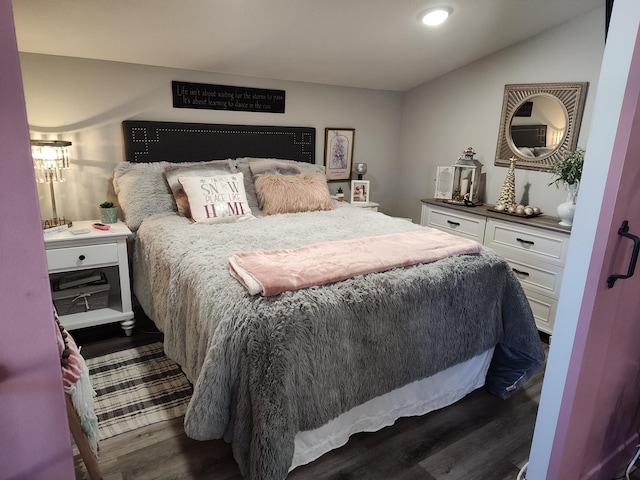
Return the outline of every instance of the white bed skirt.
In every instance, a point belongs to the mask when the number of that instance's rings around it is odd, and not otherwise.
[[[402,417],[419,416],[454,403],[476,389],[484,385],[486,376],[493,353],[493,348],[467,361],[449,368],[430,377],[412,383],[381,396],[375,398],[344,413],[317,429],[300,432],[295,436],[295,449],[290,471],[299,466],[312,462],[324,454],[346,444],[351,435],[362,432],[373,432],[394,424],[396,420]]]

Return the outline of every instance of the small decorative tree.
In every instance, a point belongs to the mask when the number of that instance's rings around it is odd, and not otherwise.
[[[504,207],[505,209],[511,206],[516,206],[515,183],[515,170],[516,158],[512,157],[510,159],[510,165],[505,179],[502,188],[500,195],[496,203],[496,207]]]

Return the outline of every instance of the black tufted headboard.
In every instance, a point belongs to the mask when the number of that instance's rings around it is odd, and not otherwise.
[[[176,162],[204,161],[218,159],[245,157],[278,158],[315,163],[315,128],[306,127],[257,126],[144,121],[123,121],[123,131],[125,160],[130,162],[145,163],[161,161]]]

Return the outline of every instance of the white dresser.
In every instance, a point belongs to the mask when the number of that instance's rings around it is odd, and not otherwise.
[[[520,281],[531,306],[539,330],[548,334],[552,334],[570,235],[570,227],[559,226],[557,218],[544,215],[529,218],[513,216],[490,211],[485,206],[469,207],[452,205],[436,200],[422,200],[421,224],[475,240],[503,255]]]

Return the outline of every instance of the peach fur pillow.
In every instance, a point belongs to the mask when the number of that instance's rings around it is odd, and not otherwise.
[[[254,182],[260,206],[264,215],[269,215],[285,213],[295,213],[311,211],[330,210],[334,209],[327,184],[325,175],[310,174],[290,175],[275,174],[271,175],[259,175],[254,177]]]
[[[249,220],[255,219],[247,202],[244,186],[243,173],[197,177],[193,176],[177,177],[187,195],[190,211],[190,218],[197,223],[225,223]]]

